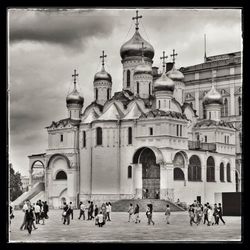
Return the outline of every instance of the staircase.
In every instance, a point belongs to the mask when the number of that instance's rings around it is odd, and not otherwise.
[[[135,207],[136,204],[138,204],[141,212],[145,212],[147,208],[147,204],[151,203],[152,205],[153,203],[153,211],[156,212],[165,212],[167,203],[170,207],[170,210],[173,211],[185,211],[183,208],[171,202],[166,200],[154,199],[122,199],[124,200],[119,200],[112,203],[112,211],[115,212],[127,212],[129,207],[130,203]]]

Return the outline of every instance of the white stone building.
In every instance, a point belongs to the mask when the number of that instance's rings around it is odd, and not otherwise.
[[[133,199],[156,198],[172,201],[179,199],[184,202],[190,203],[194,200],[213,203],[215,193],[236,191],[235,177],[236,161],[236,130],[231,120],[226,122],[221,115],[221,109],[224,104],[225,96],[217,91],[219,75],[210,77],[201,89],[197,90],[201,78],[192,79],[187,68],[183,71],[185,75],[173,65],[170,70],[166,70],[165,57],[163,53],[163,72],[159,77],[156,67],[152,67],[154,54],[154,48],[140,36],[137,19],[135,33],[131,39],[121,46],[120,55],[122,59],[123,71],[123,83],[122,90],[111,95],[112,85],[112,76],[105,70],[103,53],[102,70],[94,75],[93,88],[95,99],[92,103],[83,109],[84,99],[77,90],[75,83],[73,91],[66,97],[66,104],[68,111],[68,117],[52,124],[47,127],[48,135],[48,147],[45,154],[30,155],[30,182],[31,190],[40,182],[45,183],[45,198],[51,206],[57,208],[66,200],[78,205],[80,200],[112,201],[122,199]],[[34,166],[38,160],[43,164],[44,171],[42,175],[34,175]],[[229,95],[233,93],[229,81]],[[235,85],[240,87],[240,82],[235,81]],[[235,112],[232,103],[230,112]],[[202,90],[207,92],[201,96]],[[188,83],[195,80],[193,84]]]

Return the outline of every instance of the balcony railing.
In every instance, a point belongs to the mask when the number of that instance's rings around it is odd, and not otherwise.
[[[202,150],[206,151],[215,152],[216,150],[216,144],[214,143],[206,143],[198,141],[188,141],[188,146],[189,150]]]

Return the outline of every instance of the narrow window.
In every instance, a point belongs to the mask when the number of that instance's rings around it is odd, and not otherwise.
[[[176,133],[178,137],[179,135],[179,125],[177,125],[176,128]]]
[[[229,162],[227,165],[227,182],[231,182],[231,170]]]
[[[205,142],[207,142],[207,136],[205,136]]]
[[[107,100],[109,100],[110,94],[109,96],[110,92],[109,94],[109,89],[107,89]]]
[[[137,82],[137,94],[139,94],[139,82]]]
[[[241,97],[239,97],[238,100],[238,110],[239,108],[238,112],[239,110],[239,115],[242,115],[242,110]]]
[[[151,95],[151,83],[149,83],[149,95]]]
[[[127,86],[129,89],[130,85],[130,70],[127,70]]]
[[[182,125],[180,125],[180,136],[182,136]]]
[[[83,131],[83,147],[86,147],[86,131]]]
[[[97,143],[95,144],[99,145],[102,145],[102,128],[98,127],[96,130],[97,136]]]
[[[132,127],[129,127],[128,130],[128,143],[129,145],[132,144]]]
[[[226,145],[226,136],[224,136],[224,142]]]
[[[150,127],[150,135],[153,135],[153,129],[154,128]]]
[[[63,142],[63,134],[61,134],[60,137],[60,141]]]
[[[96,87],[96,100],[98,100],[98,89]]]
[[[132,166],[128,166],[128,178],[132,178]]]
[[[224,165],[222,162],[220,165],[220,181],[223,182],[224,182]]]
[[[227,98],[225,98],[224,103],[224,116],[228,116],[228,102]]]
[[[211,112],[209,112],[209,120],[211,120]]]
[[[158,108],[160,109],[161,108],[160,103],[160,99],[158,102]]]

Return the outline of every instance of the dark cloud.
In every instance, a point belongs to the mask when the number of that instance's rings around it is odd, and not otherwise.
[[[85,11],[57,10],[59,11],[52,10],[48,11],[44,10],[40,11],[41,10],[14,10],[9,12],[9,38],[11,43],[23,41],[27,41],[44,42],[69,46],[75,48],[84,47],[89,38],[94,37],[104,37],[111,34],[114,24],[111,19],[107,14],[105,18],[101,15],[93,15],[93,11]]]

